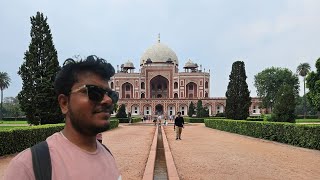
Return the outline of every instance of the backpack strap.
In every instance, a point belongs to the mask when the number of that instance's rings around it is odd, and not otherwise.
[[[43,141],[31,147],[32,158],[33,168],[36,180],[51,180],[52,178],[52,170],[50,154],[47,142],[45,141]]]
[[[109,153],[113,156],[111,152],[104,144],[100,143]]]

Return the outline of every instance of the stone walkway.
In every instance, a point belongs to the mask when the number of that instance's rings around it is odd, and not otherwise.
[[[301,148],[269,141],[258,139],[207,128],[202,124],[189,124],[183,129],[182,140],[175,140],[174,133],[172,125],[164,126],[169,145],[175,162],[180,179],[202,179],[206,180],[217,179],[302,179],[319,179],[320,175],[320,151]],[[150,147],[155,129],[153,125],[135,125],[121,124],[119,128],[103,133],[103,143],[109,147],[115,158],[124,180],[130,179],[135,180],[142,178]],[[2,179],[4,171],[13,155],[0,158],[0,179]]]
[[[167,135],[170,147],[177,169],[180,179],[241,179],[245,180],[252,179],[298,179],[296,180],[308,179],[312,180],[320,178],[320,151],[301,148],[279,143],[225,132],[213,129],[207,128],[202,124],[195,124],[197,125],[186,126],[183,130],[181,141],[175,140],[172,126],[165,127],[165,131]]]

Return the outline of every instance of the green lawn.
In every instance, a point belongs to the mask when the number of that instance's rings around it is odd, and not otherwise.
[[[6,121],[0,120],[0,124],[27,124],[27,121]]]
[[[296,123],[317,123],[315,122],[320,123],[320,119],[296,119]]]

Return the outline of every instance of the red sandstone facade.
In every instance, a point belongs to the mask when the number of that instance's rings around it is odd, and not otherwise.
[[[157,115],[161,114],[166,116],[175,115],[179,110],[183,115],[187,115],[188,107],[192,101],[196,107],[198,100],[202,100],[203,106],[209,109],[209,114],[212,116],[218,113],[224,113],[226,102],[226,97],[218,97],[216,98],[210,97],[210,69],[207,73],[195,63],[190,60],[184,66],[184,72],[179,72],[178,69],[179,64],[177,56],[170,48],[163,44],[158,39],[158,42],[145,51],[140,60],[140,68],[139,73],[134,72],[135,67],[134,67],[132,62],[129,61],[117,68],[117,72],[110,82],[110,87],[119,93],[119,100],[118,104],[125,104],[127,112],[131,112],[134,115]],[[252,98],[252,103],[249,110],[251,115],[260,115],[261,112],[259,106],[260,98]]]

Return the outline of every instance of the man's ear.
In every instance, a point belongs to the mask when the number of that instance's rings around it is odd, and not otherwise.
[[[62,112],[62,114],[65,114],[63,115],[67,114],[68,110],[68,101],[69,103],[68,98],[68,96],[64,95],[65,94],[60,94],[58,97],[58,102],[60,106],[60,108]]]

